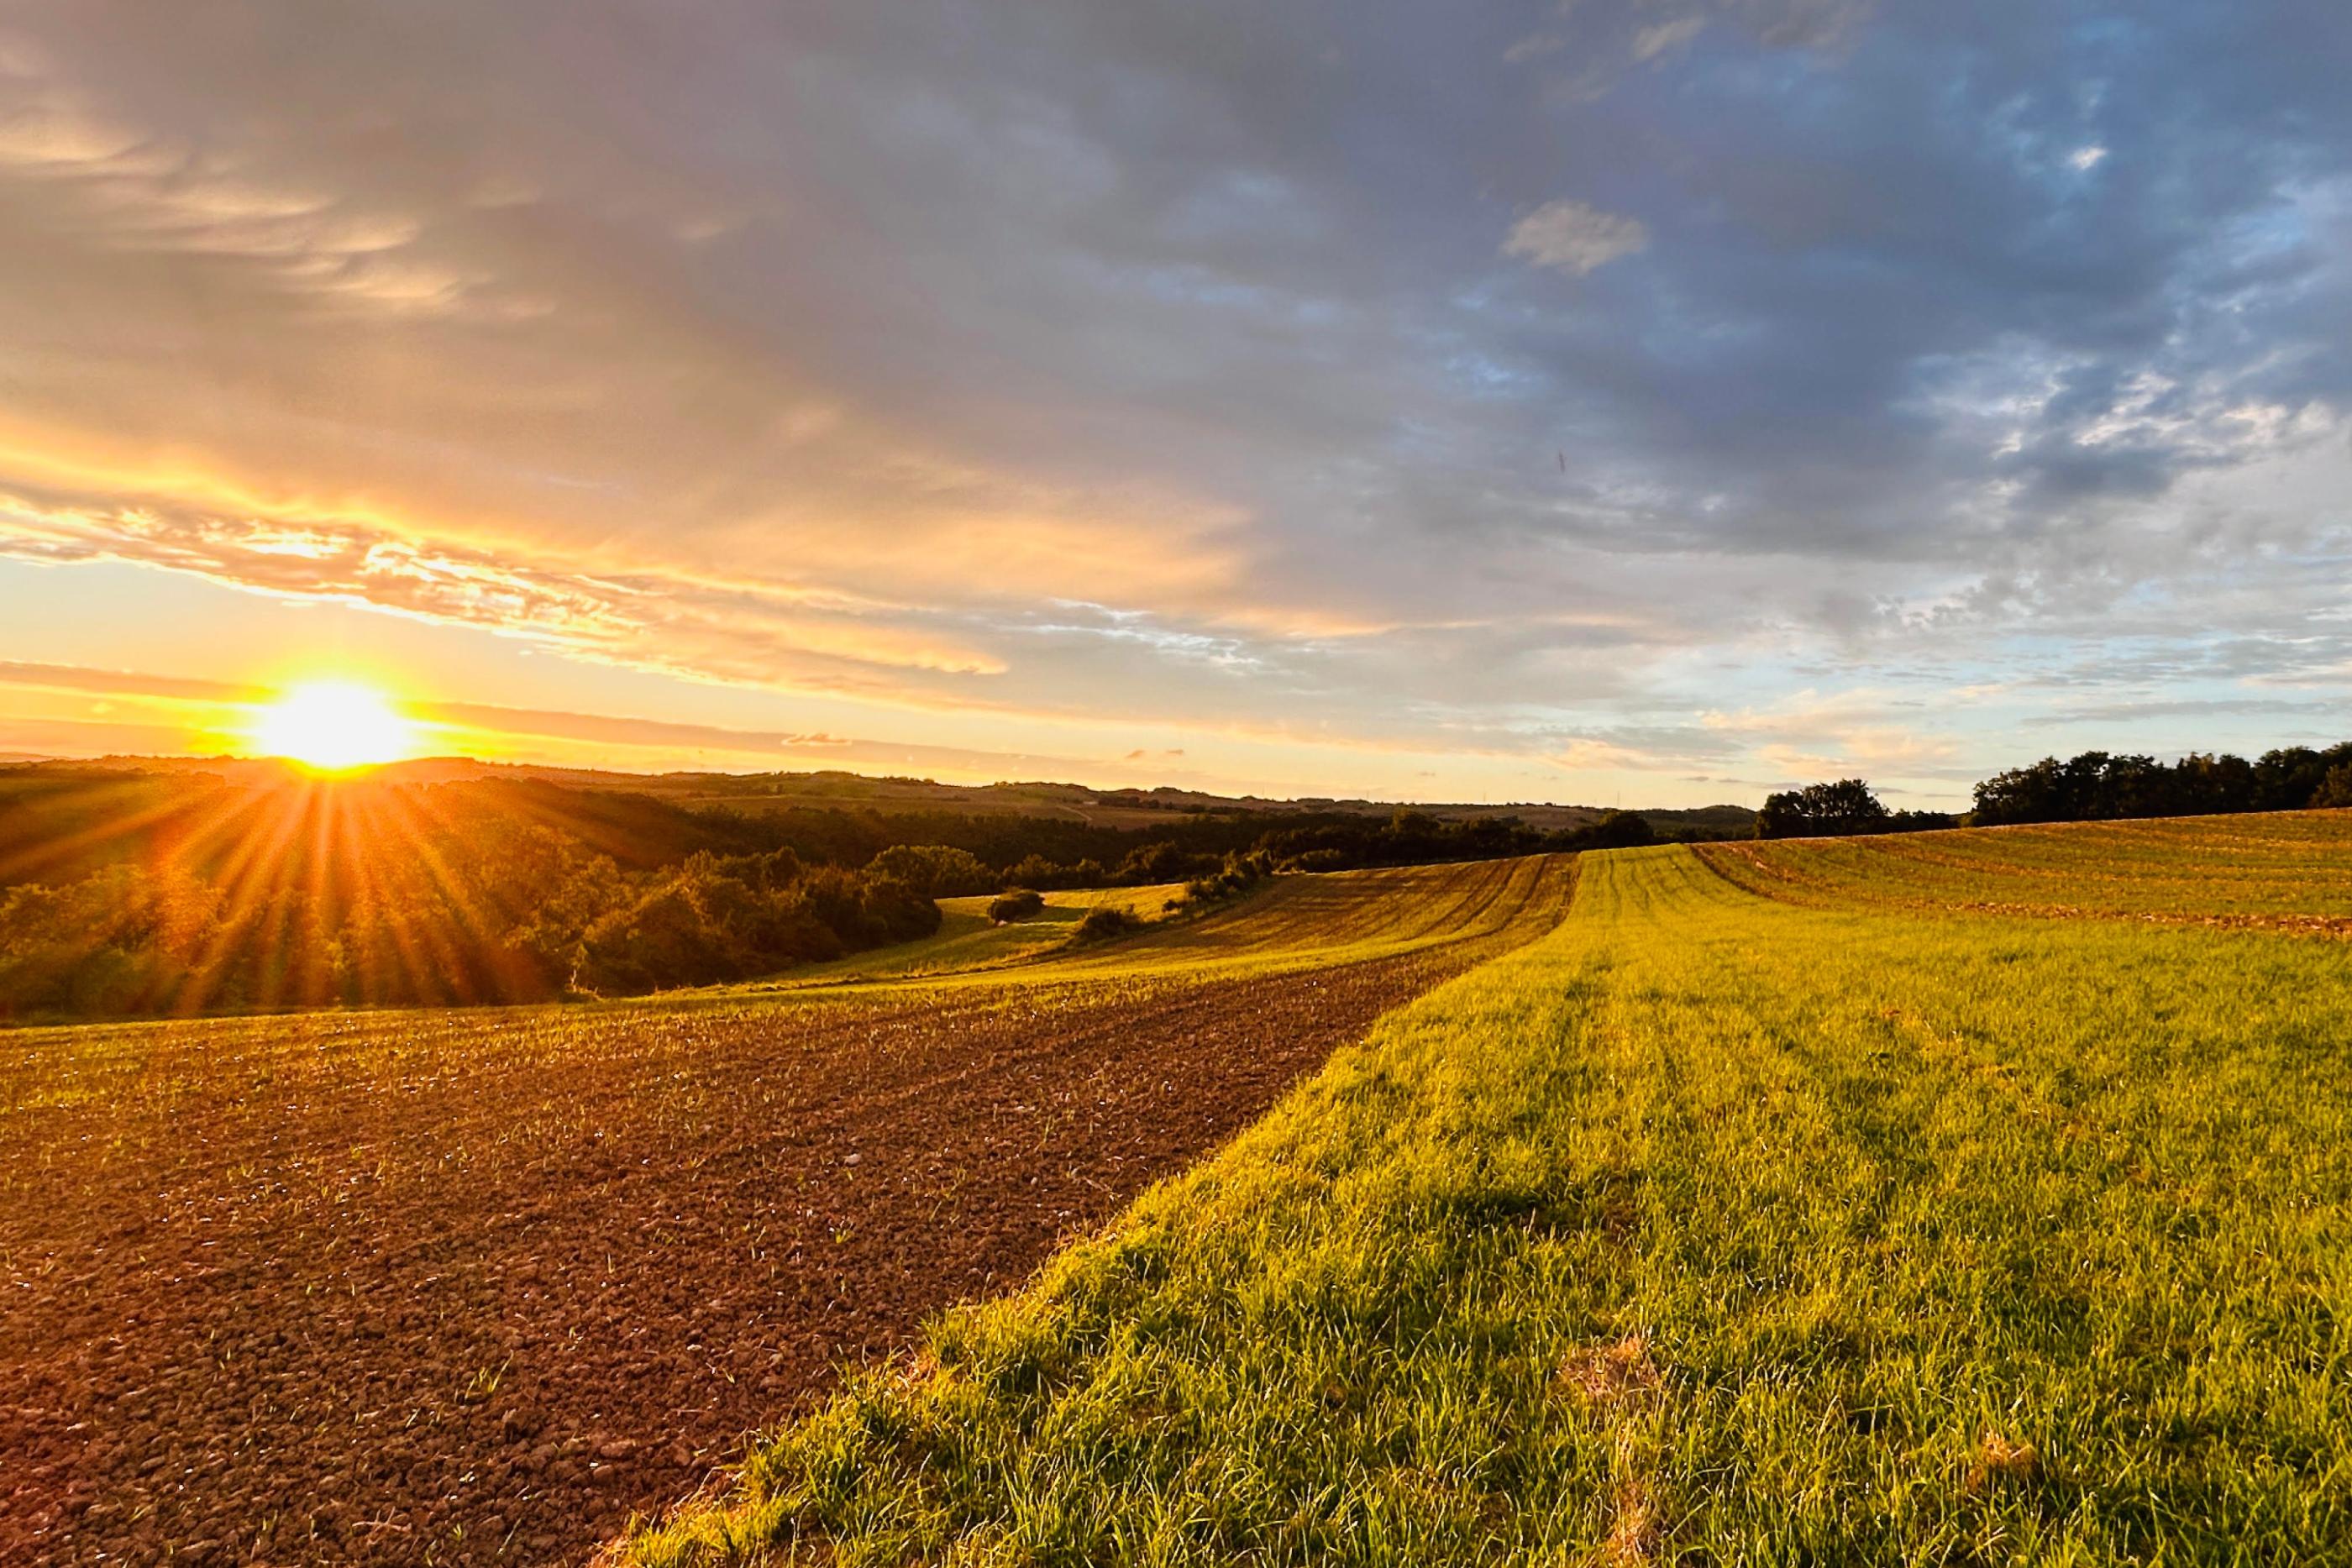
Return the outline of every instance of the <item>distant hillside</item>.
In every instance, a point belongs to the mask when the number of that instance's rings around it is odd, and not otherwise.
[[[1611,813],[1609,808],[1549,803],[1383,802],[1360,799],[1230,797],[1174,788],[1100,789],[1052,781],[1020,781],[966,787],[904,777],[871,777],[836,770],[748,774],[687,772],[645,774],[488,762],[461,758],[435,758],[389,765],[369,775],[382,781],[418,785],[485,780],[530,780],[577,790],[626,793],[690,810],[719,808],[734,813],[762,814],[800,809],[856,810],[894,816],[934,813],[1041,818],[1095,827],[1140,831],[1167,823],[1171,817],[1315,814],[1386,818],[1405,808],[1448,822],[1508,817],[1543,833],[1589,827]],[[272,759],[122,758],[54,766],[148,773],[211,774],[227,783],[252,786],[283,782],[288,765]],[[1634,808],[1662,833],[1743,838],[1752,833],[1756,812],[1748,807],[1723,804],[1691,809]]]
[[[1048,816],[1107,826],[1144,828],[1172,814],[1203,815],[1326,813],[1386,817],[1402,807],[1449,821],[1508,816],[1545,832],[1587,826],[1608,815],[1607,808],[1545,803],[1383,802],[1361,799],[1229,797],[1176,788],[1097,789],[1068,783],[1025,781],[961,787],[908,778],[874,778],[837,771],[744,775],[681,773],[631,779],[626,787],[699,804],[722,804],[738,810],[772,810],[787,806],[861,806],[874,810],[952,810]],[[1692,828],[1746,832],[1755,815],[1749,808],[1724,805],[1693,809],[1643,809],[1640,813],[1664,831]]]
[[[176,864],[209,879],[263,858],[283,862],[302,860],[311,848],[278,830],[289,796],[314,792],[314,782],[283,765],[231,762],[226,768],[174,765],[135,770],[111,758],[104,765],[53,763],[0,768],[0,885],[71,881],[117,864]],[[570,789],[528,777],[457,779],[424,785],[402,777],[371,775],[331,787],[347,803],[397,806],[393,826],[413,825],[425,843],[436,831],[501,823],[513,829],[547,828],[630,871],[673,864],[698,852],[746,852],[770,848],[769,836],[725,816],[693,812],[673,802],[613,790]]]
[[[1055,817],[1103,826],[1143,829],[1173,814],[1203,815],[1333,813],[1386,818],[1402,807],[1448,821],[1508,817],[1545,832],[1589,826],[1610,813],[1607,808],[1545,803],[1381,802],[1360,799],[1229,797],[1176,788],[1102,789],[1047,781],[1006,782],[975,787],[946,785],[925,779],[866,777],[841,772],[751,774],[667,774],[629,783],[666,798],[749,811],[792,806],[861,806],[873,810],[953,810],[978,813],[1003,812]],[[1640,813],[1663,831],[1691,830],[1742,834],[1751,831],[1755,813],[1747,807],[1720,805],[1692,809],[1641,809]]]

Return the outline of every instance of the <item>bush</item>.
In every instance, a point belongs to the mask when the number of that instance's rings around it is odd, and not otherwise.
[[[987,911],[988,919],[998,924],[1014,923],[1034,918],[1043,913],[1045,904],[1041,894],[1032,890],[1016,888],[1008,890],[991,902]]]
[[[1079,925],[1075,940],[1084,943],[1105,941],[1125,936],[1140,928],[1142,924],[1125,909],[1110,905],[1100,905],[1089,910]]]
[[[879,946],[907,942],[937,934],[944,919],[934,899],[892,876],[868,876],[861,898],[861,911],[868,930],[877,934]]]
[[[1255,851],[1247,854],[1228,854],[1218,869],[1187,883],[1185,897],[1192,903],[1213,903],[1231,900],[1249,891],[1275,868],[1272,855]]]

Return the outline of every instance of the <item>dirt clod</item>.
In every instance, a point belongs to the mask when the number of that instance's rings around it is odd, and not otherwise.
[[[2037,1448],[2030,1442],[2010,1438],[1996,1430],[1988,1427],[1972,1452],[1963,1484],[1963,1492],[1971,1496],[1979,1495],[1999,1483],[2030,1481],[2040,1472],[2041,1459]]]
[[[1649,1354],[1646,1338],[1636,1333],[1606,1346],[1579,1349],[1563,1357],[1554,1377],[1557,1385],[1594,1404],[1608,1403],[1656,1389],[1660,1381],[1659,1371]]]

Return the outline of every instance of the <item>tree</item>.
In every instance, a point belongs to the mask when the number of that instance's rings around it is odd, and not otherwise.
[[[993,891],[999,884],[998,874],[968,851],[952,846],[899,844],[881,852],[866,867],[868,876],[890,876],[928,898],[975,895]]]
[[[1612,810],[1578,833],[1583,847],[1597,850],[1644,847],[1657,842],[1654,831],[1647,820],[1637,813],[1622,810]]]
[[[1128,852],[1113,873],[1113,881],[1122,885],[1146,885],[1183,881],[1214,872],[1221,862],[1214,857],[1188,852],[1174,843],[1158,841]]]
[[[1769,794],[1758,816],[1756,832],[1759,838],[1845,836],[1886,831],[1890,815],[1864,779],[1850,779],[1806,786],[1799,790]]]
[[[1987,826],[2067,820],[2074,804],[2067,799],[2064,769],[2055,758],[2046,758],[2028,768],[2006,770],[1975,786],[1972,821],[1979,826]]]
[[[1073,885],[1070,871],[1041,854],[1032,852],[1014,863],[1003,876],[1013,886],[1056,889]]]
[[[2325,753],[2297,747],[2271,751],[2254,764],[2231,754],[2190,753],[2168,766],[2150,756],[2085,752],[2063,762],[2048,757],[2026,768],[2009,770],[1976,786],[1973,822],[1981,826],[2296,810],[2310,806],[2330,767],[2352,758],[2352,749],[2337,747]]]

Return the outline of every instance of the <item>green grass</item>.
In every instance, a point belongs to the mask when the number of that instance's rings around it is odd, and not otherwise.
[[[1496,953],[1547,932],[1560,918],[1572,880],[1571,856],[1539,857],[1276,877],[1237,902],[1194,916],[1166,919],[1131,936],[1081,948],[1069,945],[1078,921],[1094,902],[1115,903],[1146,915],[1164,906],[1171,890],[1160,887],[1052,894],[1045,919],[983,930],[957,921],[984,910],[987,900],[944,902],[948,921],[935,938],[792,973],[779,980],[728,988],[736,995],[824,988],[837,995],[902,994],[908,982],[941,988],[1130,984],[1232,979],[1397,956],[1464,945]]]
[[[994,895],[940,899],[943,924],[933,936],[796,970],[771,986],[791,988],[882,979],[907,979],[993,969],[1035,961],[1066,946],[1085,915],[1096,907],[1114,907],[1149,923],[1169,918],[1171,903],[1181,902],[1185,892],[1182,883],[1133,887],[1045,892],[1044,912],[1031,920],[999,925],[985,914]]]
[[[1024,1294],[948,1313],[901,1364],[851,1375],[840,1397],[760,1449],[733,1497],[698,1504],[618,1550],[647,1565],[785,1558],[850,1563],[2317,1563],[2352,1558],[2352,960],[2335,940],[2142,921],[1931,915],[1810,883],[1810,906],[1755,896],[1680,848],[1587,857],[1566,925],[1402,1009],[1217,1158],[1147,1195],[1106,1234],[1066,1250]],[[2319,818],[2303,850],[2322,883],[2352,862],[2352,821]],[[2194,913],[2198,877],[2150,853],[2170,913]],[[2227,874],[2215,902],[2242,906],[2262,895]]]
[[[1753,892],[1800,903],[2053,915],[2096,915],[2249,924],[2297,924],[2352,928],[2352,811],[2309,812],[2005,828],[1843,840],[1711,844],[1698,850],[1709,864]]]

